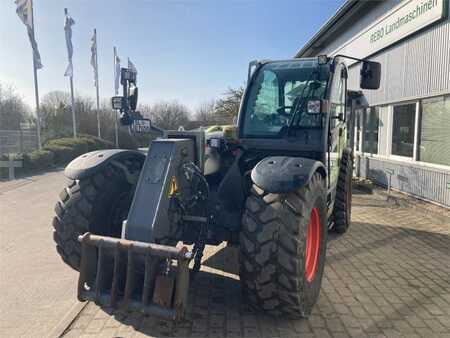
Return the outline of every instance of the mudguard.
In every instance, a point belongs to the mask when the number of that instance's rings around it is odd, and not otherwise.
[[[325,178],[326,174],[326,170],[324,165],[319,161],[307,158],[297,157],[289,157],[280,156],[276,157],[268,157],[260,161],[253,169],[251,173],[252,182],[265,191],[271,193],[285,193],[297,190],[309,182],[311,178],[316,171],[320,172]]]
[[[70,162],[64,172],[65,176],[74,180],[83,178],[89,176],[105,167],[107,164],[117,160],[121,161],[121,160],[132,157],[140,159],[144,162],[147,155],[139,151],[120,149],[107,149],[105,150],[100,150],[91,152],[81,155]]]

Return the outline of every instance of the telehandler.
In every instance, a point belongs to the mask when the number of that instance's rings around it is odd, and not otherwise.
[[[78,296],[79,301],[93,300],[99,305],[138,311],[176,320],[182,319],[186,308],[189,284],[199,269],[205,245],[218,245],[223,242],[240,248],[240,276],[243,293],[250,305],[274,315],[308,316],[319,295],[326,256],[327,232],[332,230],[342,234],[350,225],[352,192],[351,187],[353,159],[347,128],[351,123],[350,101],[362,93],[347,90],[347,59],[360,62],[360,89],[378,89],[380,81],[380,63],[343,56],[328,57],[323,54],[317,58],[296,59],[277,61],[252,61],[249,66],[247,86],[240,107],[237,130],[222,137],[205,140],[203,131],[163,131],[164,136],[152,142],[147,154],[137,151],[115,149],[90,152],[73,160],[64,171],[70,183],[61,191],[53,223],[57,251],[68,265],[79,271]],[[136,75],[130,70],[123,68],[121,74],[124,95],[113,99],[113,107],[121,110],[121,123],[126,125],[132,123],[137,101]]]

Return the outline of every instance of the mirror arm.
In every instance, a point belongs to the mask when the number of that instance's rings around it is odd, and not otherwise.
[[[341,57],[349,59],[356,61],[363,62],[368,60],[364,59],[361,59],[345,55],[341,54],[340,54],[333,56],[333,59],[339,57]]]

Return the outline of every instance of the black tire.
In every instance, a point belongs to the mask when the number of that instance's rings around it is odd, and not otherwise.
[[[240,275],[244,295],[251,306],[265,311],[273,315],[286,315],[290,317],[305,317],[309,315],[319,296],[326,254],[327,232],[326,193],[325,182],[320,174],[316,173],[307,185],[295,192],[284,194],[276,194],[266,193],[254,185],[248,198],[247,198],[240,236]],[[317,223],[320,234],[318,242],[317,265],[313,279],[308,282],[305,265],[306,243],[308,225],[314,208],[321,220]]]
[[[80,263],[81,246],[77,239],[79,235],[83,234],[88,231],[95,234],[116,237],[120,237],[121,233],[122,221],[126,218],[132,199],[132,185],[128,183],[121,170],[109,164],[102,170],[91,176],[78,180],[71,180],[59,195],[60,199],[56,204],[55,209],[56,215],[53,219],[53,237],[56,244],[56,248],[65,263],[78,271]]]
[[[343,151],[343,155],[340,164],[339,174],[337,183],[335,201],[333,209],[333,217],[334,223],[332,230],[337,233],[345,233],[349,228],[351,221],[352,192],[353,161],[353,155],[351,150],[347,148]]]

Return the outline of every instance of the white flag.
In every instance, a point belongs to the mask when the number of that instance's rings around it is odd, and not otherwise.
[[[72,39],[72,28],[71,28],[75,23],[75,22],[69,15],[67,11],[66,12],[64,24],[64,29],[65,33],[67,50],[68,54],[68,65],[66,70],[64,74],[64,76],[68,76],[72,77],[73,75],[73,66],[72,61],[73,51],[73,47],[71,39]]]
[[[32,13],[32,0],[15,0],[15,4],[17,5],[16,12],[22,22],[26,25],[28,34],[32,48],[33,52],[33,56],[35,63],[36,69],[40,69],[43,67],[34,34],[33,18]]]
[[[116,51],[115,47],[114,49],[115,55],[115,95],[118,95],[119,91],[121,70],[120,63],[120,59],[117,54]]]
[[[97,60],[97,45],[96,32],[94,29],[94,33],[91,40],[91,58],[90,63],[93,68],[94,72],[94,84],[96,88],[98,86],[97,79],[97,73],[98,69]]]
[[[128,59],[128,69],[132,70],[135,74],[137,74],[137,70],[136,68],[129,58]]]

